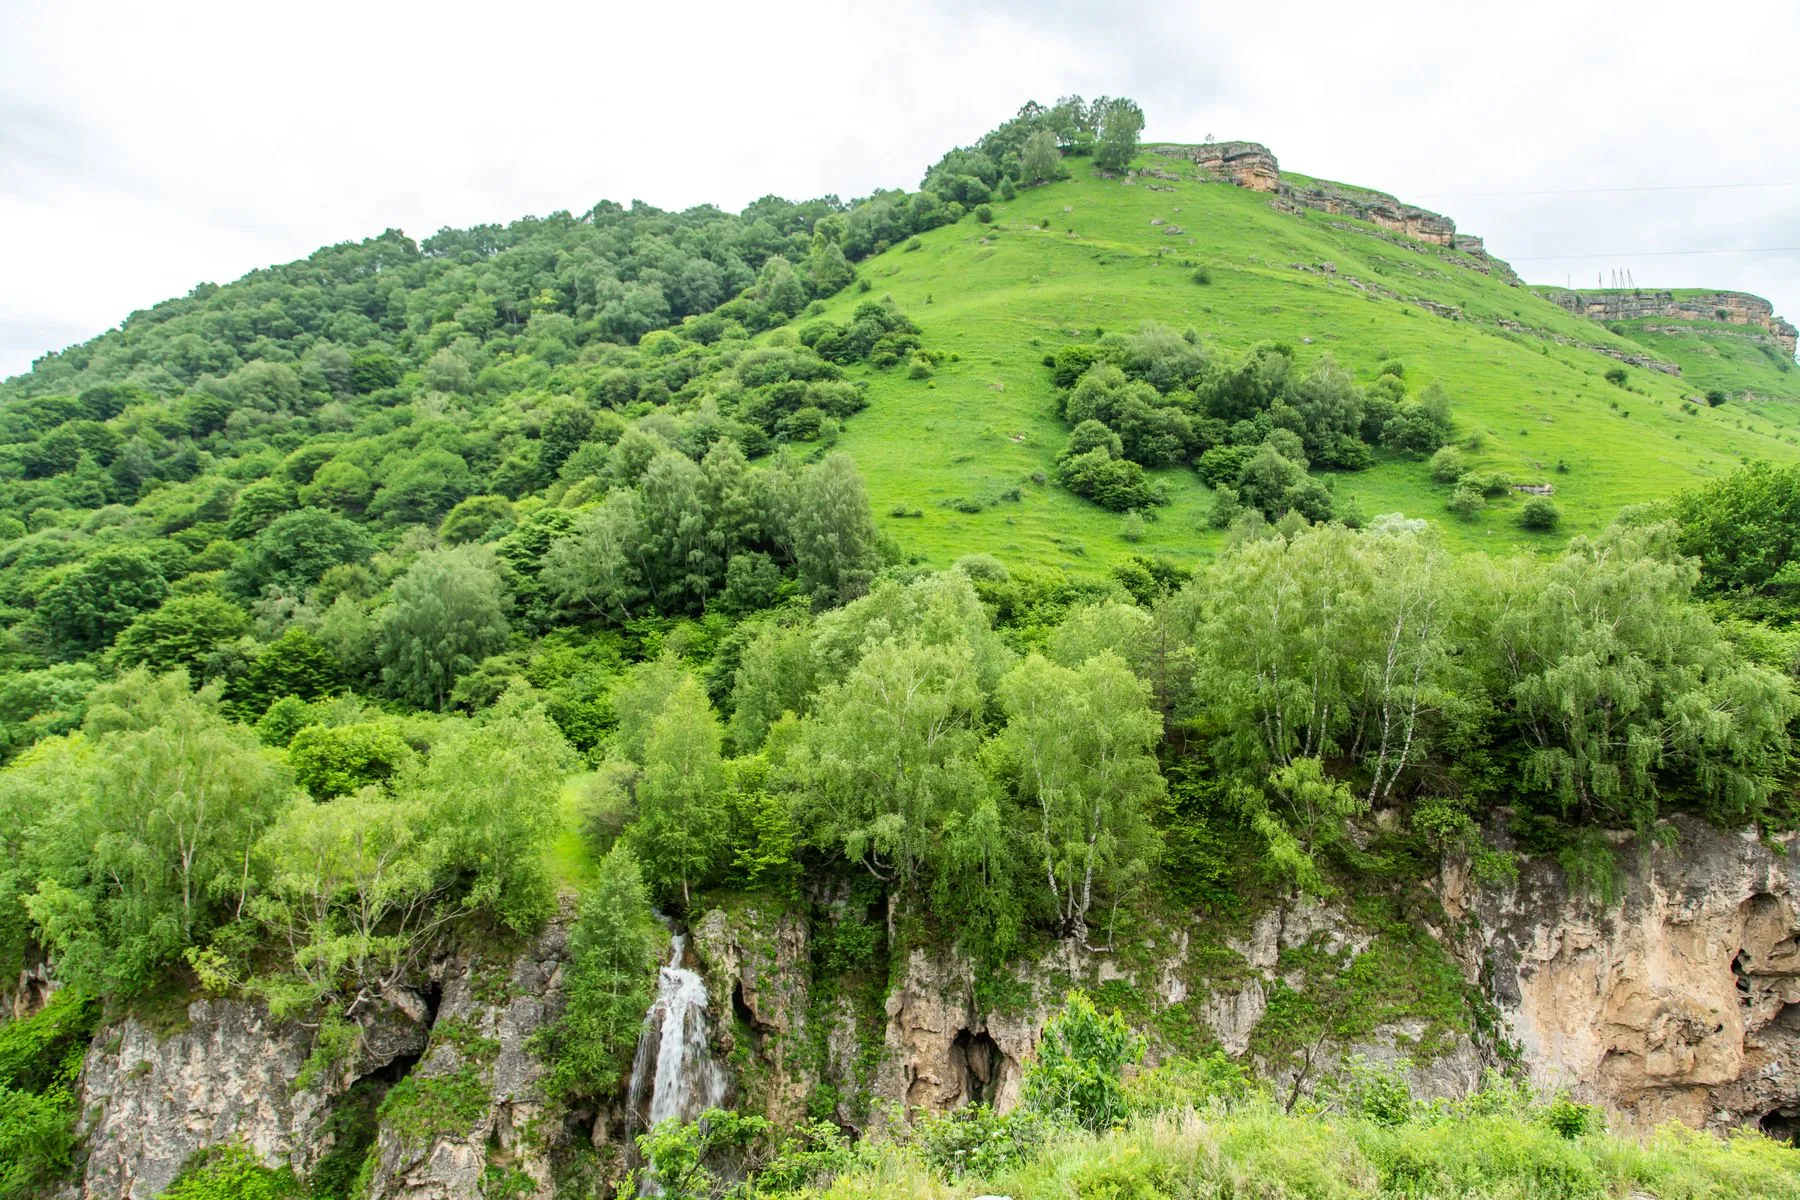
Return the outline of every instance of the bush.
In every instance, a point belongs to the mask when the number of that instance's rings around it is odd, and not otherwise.
[[[1560,524],[1561,514],[1559,507],[1547,497],[1537,496],[1527,501],[1520,511],[1519,523],[1523,529],[1539,532],[1553,531]]]
[[[1002,1116],[984,1104],[978,1104],[922,1117],[915,1129],[922,1155],[930,1166],[952,1180],[967,1175],[985,1179],[1030,1160],[1044,1141],[1047,1133],[1046,1122],[1035,1112],[1021,1108]]]
[[[1625,387],[1628,380],[1628,374],[1624,366],[1617,366],[1606,370],[1604,377],[1607,382],[1619,387]]]
[[[1430,460],[1430,469],[1433,479],[1440,483],[1453,484],[1466,472],[1466,461],[1461,451],[1454,447],[1446,445],[1437,450]]]
[[[1723,389],[1713,388],[1706,391],[1705,398],[1709,406],[1715,407],[1724,405],[1727,401],[1728,395]]]
[[[1446,504],[1448,511],[1464,520],[1471,520],[1485,508],[1485,500],[1479,488],[1467,482],[1462,482],[1457,484]]]
[[[243,1145],[232,1144],[207,1148],[190,1157],[179,1175],[161,1195],[164,1200],[298,1200],[306,1194],[289,1167],[273,1169],[264,1165],[253,1150]]]
[[[974,215],[977,221],[984,224],[991,223],[993,219],[993,211],[989,204],[984,203],[977,206],[974,210]]]
[[[1200,265],[1194,270],[1191,277],[1194,283],[1200,285],[1210,285],[1212,278],[1209,268],[1204,265]]]
[[[1031,1110],[1099,1132],[1124,1119],[1127,1109],[1122,1081],[1125,1068],[1140,1061],[1146,1045],[1116,1010],[1102,1017],[1086,993],[1079,990],[1069,992],[1062,1009],[1047,1023],[1036,1059],[1027,1066],[1024,1081],[1024,1101]]]

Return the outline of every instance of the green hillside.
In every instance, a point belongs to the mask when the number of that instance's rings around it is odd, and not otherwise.
[[[1437,521],[1453,548],[1497,548],[1534,541],[1546,546],[1605,525],[1625,505],[1661,498],[1759,457],[1784,463],[1800,456],[1793,432],[1799,414],[1773,403],[1712,408],[1692,403],[1700,382],[1629,366],[1624,389],[1603,377],[1620,363],[1587,345],[1684,361],[1675,337],[1628,339],[1476,269],[1476,259],[1382,234],[1372,226],[1312,211],[1276,212],[1265,195],[1225,184],[1194,182],[1192,165],[1144,155],[1138,164],[1173,169],[1185,177],[1165,191],[1107,178],[1077,160],[1073,178],[994,203],[991,226],[968,220],[921,235],[916,251],[900,245],[860,265],[861,275],[919,322],[928,345],[958,354],[927,382],[872,372],[870,410],[848,424],[843,442],[863,467],[878,518],[907,548],[940,565],[967,551],[1078,569],[1136,549],[1188,558],[1217,546],[1221,536],[1203,526],[1211,494],[1189,469],[1162,471],[1172,499],[1135,548],[1120,537],[1121,519],[1046,482],[1068,430],[1056,415],[1044,355],[1069,342],[1152,320],[1198,331],[1204,343],[1238,352],[1269,338],[1293,344],[1302,367],[1327,352],[1367,383],[1387,360],[1401,359],[1415,388],[1439,379],[1453,396],[1458,442],[1472,447],[1470,467],[1503,472],[1516,482],[1552,484],[1566,518],[1558,534],[1533,536],[1517,528],[1518,499],[1503,500],[1469,523],[1445,513],[1446,486],[1431,481],[1424,462],[1385,456],[1369,471],[1330,477],[1338,497],[1353,497],[1366,514],[1396,511]],[[825,303],[825,316],[840,319],[864,297],[849,292]],[[976,514],[951,506],[960,499],[995,501]],[[1417,301],[1456,307],[1461,318],[1436,316]],[[1785,379],[1770,366],[1738,387],[1766,387],[1763,374]],[[1211,284],[1193,282],[1195,264],[1207,266]]]

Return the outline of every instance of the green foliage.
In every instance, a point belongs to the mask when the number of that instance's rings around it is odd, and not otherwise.
[[[583,899],[580,917],[571,933],[569,963],[564,975],[564,1011],[538,1038],[537,1052],[552,1065],[547,1087],[561,1098],[611,1095],[626,1071],[655,988],[659,953],[666,939],[656,921],[637,861],[628,848],[618,844],[602,860],[593,886]]]
[[[487,1112],[490,1104],[489,1088],[480,1071],[466,1063],[450,1073],[427,1075],[415,1069],[390,1090],[380,1105],[379,1115],[382,1126],[394,1131],[407,1146],[424,1149],[434,1138],[466,1136]]]
[[[122,668],[144,667],[159,673],[181,668],[197,679],[204,679],[206,665],[216,649],[246,632],[249,622],[244,611],[216,594],[206,593],[173,597],[153,611],[138,616],[114,641],[114,655]]]
[[[1024,1080],[1023,1101],[1033,1111],[1095,1131],[1105,1130],[1126,1117],[1127,1107],[1122,1079],[1125,1069],[1141,1060],[1145,1047],[1142,1038],[1134,1034],[1117,1011],[1102,1016],[1087,995],[1079,990],[1070,992],[1061,1008],[1047,1023],[1034,1060],[1027,1067]]]
[[[380,616],[377,649],[384,683],[393,694],[422,707],[445,708],[457,678],[505,645],[508,630],[504,595],[491,549],[469,546],[424,554],[393,586],[391,602]]]
[[[74,1127],[78,1111],[78,1085],[88,1041],[98,1021],[99,1006],[73,989],[63,989],[34,1014],[0,1024],[0,1199],[9,1200],[35,1195],[66,1173],[72,1165],[77,1144]]]
[[[985,1180],[1030,1160],[1040,1149],[1053,1128],[1042,1114],[1032,1108],[1020,1107],[1001,1115],[985,1104],[976,1103],[939,1114],[926,1114],[917,1120],[912,1131],[925,1164],[952,1180],[968,1177]]]
[[[104,551],[58,577],[39,596],[35,612],[48,637],[66,653],[93,650],[107,645],[142,613],[157,608],[168,595],[168,585],[155,560],[139,548]]]
[[[1521,527],[1538,532],[1547,532],[1555,529],[1561,521],[1561,511],[1557,505],[1547,497],[1535,496],[1525,502],[1520,511],[1519,520]]]
[[[181,672],[155,678],[139,669],[98,690],[89,706],[84,736],[43,743],[0,776],[0,812],[26,804],[35,812],[34,839],[24,863],[25,903],[38,944],[49,947],[59,978],[97,994],[131,993],[149,985],[156,972],[199,941],[240,902],[253,882],[245,870],[250,845],[288,799],[290,780],[246,728],[228,723],[217,712],[215,691],[193,694]]]
[[[393,724],[379,720],[332,726],[309,724],[292,734],[287,745],[287,761],[297,783],[320,801],[349,794],[368,784],[386,784],[415,765],[419,756]]]
[[[210,1147],[191,1156],[178,1175],[160,1195],[171,1200],[299,1200],[307,1194],[289,1167],[272,1168],[265,1165],[254,1150],[240,1144],[223,1144]]]
[[[227,582],[234,594],[251,600],[261,596],[266,588],[292,594],[305,592],[329,567],[353,563],[367,563],[374,546],[366,531],[343,517],[316,508],[281,515],[255,535],[228,573]]]
[[[637,1145],[648,1165],[639,1175],[653,1182],[656,1191],[670,1200],[722,1200],[736,1190],[729,1177],[729,1158],[742,1159],[755,1145],[768,1137],[773,1127],[767,1118],[712,1108],[690,1124],[671,1119],[638,1136]],[[628,1179],[621,1191],[634,1192],[637,1179]]]

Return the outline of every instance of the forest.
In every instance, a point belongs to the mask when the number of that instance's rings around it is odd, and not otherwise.
[[[1119,170],[1135,152],[1143,115],[1131,101],[1069,99],[1019,116],[928,168],[917,191],[669,213],[615,204],[411,240],[395,231],[158,305],[0,387],[0,978],[47,971],[63,988],[41,1015],[0,1026],[0,1197],[38,1195],[76,1162],[74,1076],[86,1038],[104,1017],[198,993],[248,996],[319,1028],[318,1072],[350,1052],[357,1013],[450,938],[518,939],[577,904],[565,1010],[542,1036],[554,1096],[572,1111],[617,1091],[629,1069],[667,934],[717,895],[759,894],[797,904],[829,885],[870,903],[864,945],[834,947],[847,971],[901,959],[909,945],[951,941],[988,975],[1058,942],[1104,954],[1145,913],[1231,911],[1252,894],[1332,896],[1460,854],[1488,881],[1518,870],[1485,832],[1557,860],[1592,897],[1611,898],[1618,871],[1606,830],[1656,831],[1674,813],[1767,833],[1794,827],[1800,470],[1756,464],[1548,554],[1450,555],[1425,519],[1343,512],[1312,468],[1354,472],[1380,449],[1439,463],[1458,435],[1454,403],[1439,385],[1410,392],[1401,363],[1366,390],[1328,359],[1302,373],[1278,343],[1233,357],[1152,320],[1047,355],[1070,431],[1060,482],[1102,507],[1142,513],[1156,504],[1145,470],[1188,463],[1213,487],[1226,549],[1201,564],[1136,555],[1085,577],[1021,567],[981,553],[933,570],[877,529],[857,465],[835,445],[881,373],[929,372],[950,354],[858,272],[862,260],[1070,170]],[[768,1195],[863,1171],[937,1170],[958,1137],[1011,1145],[989,1171],[1029,1167],[1045,1121],[1072,1120],[1090,1139],[1176,1107],[1156,1087],[1238,1102],[1261,1086],[1215,1057],[1115,1081],[1135,1037],[1076,997],[1062,1015],[1071,1064],[1040,1063],[1026,1115],[927,1126],[901,1166],[828,1130],[769,1158]],[[1347,1076],[1355,1111],[1390,1138],[1439,1136],[1382,1077]],[[712,1125],[646,1134],[663,1181],[699,1139],[775,1146],[775,1133],[720,1113]],[[236,1170],[276,1196],[292,1183],[225,1155],[167,1195],[215,1195]],[[1477,1119],[1552,1120],[1497,1091]],[[846,290],[860,296],[847,322],[820,320],[814,304]],[[1134,1138],[1217,1136],[1148,1122]]]

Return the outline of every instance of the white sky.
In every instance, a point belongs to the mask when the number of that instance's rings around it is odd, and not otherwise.
[[[1024,99],[1129,94],[1147,110],[1147,140],[1250,139],[1268,144],[1286,168],[1383,189],[1446,213],[1535,282],[1593,284],[1596,273],[1629,267],[1638,286],[1721,286],[1761,293],[1800,322],[1800,0],[1743,0],[1735,4],[1515,0],[1511,3],[1206,3],[890,0],[884,3],[758,2],[484,4],[319,0],[306,4],[0,0],[0,376],[26,369],[34,356],[92,336],[141,306],[393,226],[421,239],[439,228],[639,198],[667,209],[708,202],[734,209],[770,191],[795,199],[917,184],[924,165],[1008,117]],[[1570,190],[1696,185],[1794,185],[1595,193]],[[1763,252],[1671,256],[1666,251],[1748,249]]]

